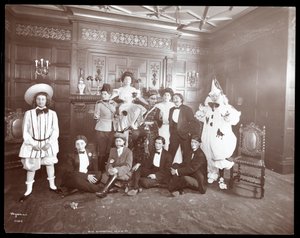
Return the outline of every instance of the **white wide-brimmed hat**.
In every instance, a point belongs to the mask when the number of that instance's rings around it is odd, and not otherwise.
[[[33,100],[35,95],[38,93],[42,92],[47,93],[50,98],[51,99],[53,95],[53,90],[51,86],[47,84],[41,83],[40,84],[36,84],[27,89],[24,96],[25,101],[30,105],[32,105]]]

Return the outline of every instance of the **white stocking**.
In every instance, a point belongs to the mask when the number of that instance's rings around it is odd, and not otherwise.
[[[54,190],[58,189],[57,188],[54,181],[55,179],[54,173],[55,175],[54,165],[47,165],[46,168],[47,173],[48,177],[47,180],[48,178],[50,188]]]
[[[27,188],[25,194],[23,195],[28,196],[30,194],[31,194],[34,181],[35,171],[27,171],[26,180],[26,182],[25,183]]]

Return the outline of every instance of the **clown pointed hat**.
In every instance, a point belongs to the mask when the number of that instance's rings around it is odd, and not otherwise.
[[[223,94],[223,91],[219,83],[215,77],[212,81],[211,91],[210,91],[209,95],[216,94]]]

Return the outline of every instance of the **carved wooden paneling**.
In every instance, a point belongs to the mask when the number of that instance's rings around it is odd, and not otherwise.
[[[162,61],[154,61],[150,60],[149,63],[149,78],[146,83],[147,85],[147,87],[152,88],[159,89],[162,85],[163,81],[162,76]]]
[[[56,52],[56,63],[63,64],[70,64],[71,62],[71,50],[67,49],[57,49]]]
[[[16,45],[15,53],[16,55],[15,59],[21,61],[27,60],[30,61],[32,60],[32,52],[31,54],[32,47],[28,46]]]
[[[25,82],[21,82],[15,81],[14,90],[15,95],[13,96],[18,97],[19,97],[23,98],[24,101],[24,97],[25,92],[29,86],[29,83]]]
[[[33,66],[30,64],[15,64],[15,78],[18,79],[23,79],[30,80],[32,77],[33,72],[34,74],[33,70],[34,72]]]
[[[56,105],[55,109],[57,113],[59,126],[60,134],[61,135],[68,135],[70,130],[70,116],[68,115],[64,115],[57,110],[57,106]]]
[[[45,60],[49,60],[51,64],[52,62],[52,48],[38,48],[40,47],[36,48],[36,59],[40,59],[43,58]]]
[[[69,96],[70,88],[69,84],[64,85],[62,84],[56,84],[53,86],[52,84],[54,92],[54,97],[57,98],[63,98],[67,99]]]
[[[60,112],[60,115],[70,115],[70,105],[69,100],[62,101],[61,99],[59,100],[60,99],[56,99],[55,106],[55,110]]]
[[[127,65],[127,58],[123,56],[116,57],[110,56],[107,57],[108,61],[107,63],[108,67],[108,71],[111,72],[115,72],[116,70],[116,65],[125,66]]]
[[[81,134],[86,136],[89,142],[93,142],[95,139],[95,129],[94,129],[96,122],[93,118],[93,113],[95,105],[95,102],[75,102],[71,107],[71,136],[73,139],[77,135]]]
[[[57,67],[53,67],[51,68],[55,70],[55,80],[70,81],[70,68],[68,67],[63,67],[55,66]]]
[[[188,103],[198,102],[196,101],[198,101],[198,97],[197,96],[199,92],[194,90],[187,90],[186,92],[186,96],[185,100],[186,99],[185,101]]]

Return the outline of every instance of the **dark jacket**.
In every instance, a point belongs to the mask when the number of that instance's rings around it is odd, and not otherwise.
[[[67,167],[65,171],[68,172],[75,172],[73,171],[79,172],[80,161],[79,160],[79,156],[76,150],[75,149],[74,153],[70,154],[68,154],[67,163]],[[88,156],[89,160],[88,172],[90,172],[94,170],[93,165],[93,156],[91,152],[87,149],[86,148],[86,152]],[[89,173],[85,174],[88,175]]]
[[[180,110],[177,124],[173,122],[172,116],[174,111],[176,107],[172,107],[170,110],[169,114],[169,118],[170,134],[174,133],[177,129],[178,134],[181,138],[185,140],[189,138],[189,135],[199,134],[200,128],[200,124],[199,122],[194,116],[192,109],[186,105],[181,104],[179,108],[180,108]]]
[[[192,152],[188,159],[185,159],[182,164],[174,164],[172,167],[177,169],[178,175],[181,176],[188,176],[192,177],[196,179],[199,185],[205,185],[207,182],[207,161],[205,155],[201,149],[202,148],[198,148],[194,153],[194,156],[192,160]],[[203,189],[203,186],[200,188]]]
[[[169,180],[171,175],[170,170],[172,163],[172,157],[170,153],[164,149],[163,148],[161,156],[160,165],[158,169],[153,163],[155,153],[153,152],[150,153],[149,159],[145,160],[143,164],[142,165],[142,177],[146,177],[150,174],[155,174],[158,181],[160,182],[167,183]]]

